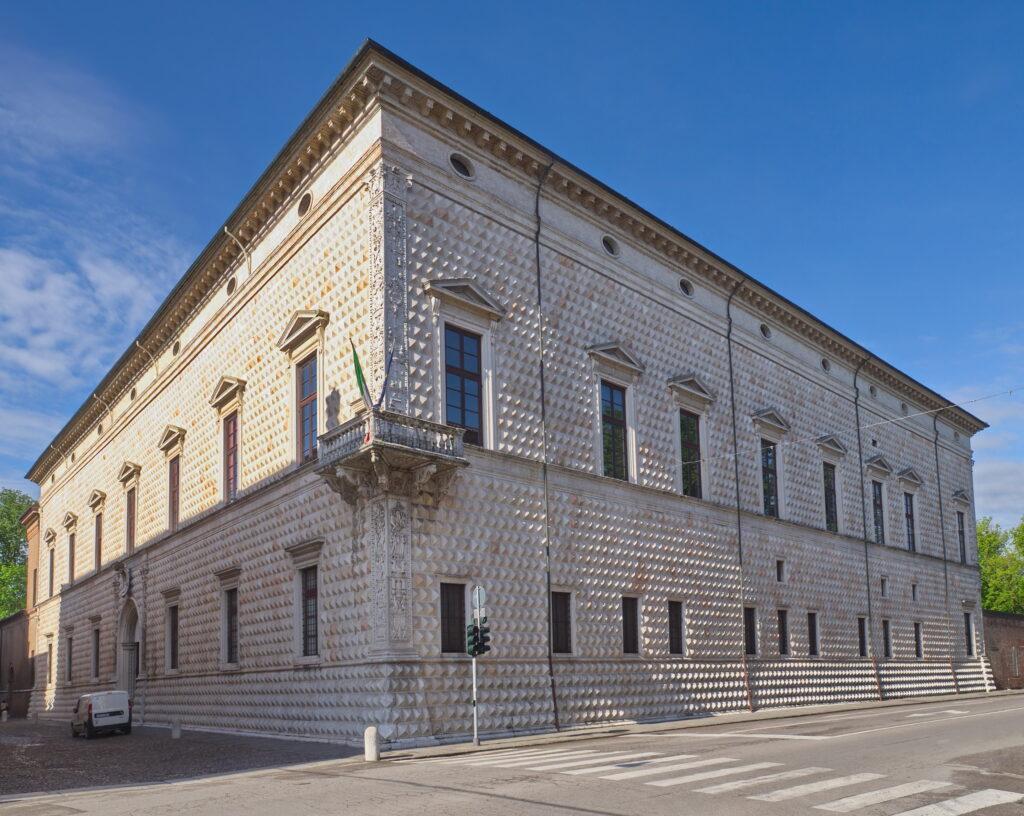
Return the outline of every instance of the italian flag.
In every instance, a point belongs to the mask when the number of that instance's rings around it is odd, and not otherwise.
[[[354,370],[358,388],[363,401],[368,411],[372,412],[373,408],[373,403],[367,385],[356,349],[353,342],[350,337],[350,344],[352,348],[353,362]]]

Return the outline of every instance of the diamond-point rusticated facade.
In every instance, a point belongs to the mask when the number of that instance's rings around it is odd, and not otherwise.
[[[356,741],[371,723],[394,745],[460,738],[470,732],[469,666],[454,637],[474,583],[486,586],[494,649],[480,665],[481,728],[496,734],[774,706],[986,689],[991,684],[981,631],[970,439],[984,424],[693,241],[375,44],[368,42],[301,126],[124,355],[30,470],[42,493],[29,535],[29,648],[37,664],[30,709],[44,717],[67,717],[79,693],[128,686],[143,721]],[[560,595],[558,652],[549,635],[549,587]],[[351,347],[359,350],[368,398],[357,387]]]

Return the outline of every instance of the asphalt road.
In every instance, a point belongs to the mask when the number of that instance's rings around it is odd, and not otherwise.
[[[646,814],[679,816],[848,813],[864,816],[942,816],[971,813],[987,816],[1024,816],[1024,695],[1008,696],[656,732],[434,759],[395,759],[375,764],[346,764],[330,761],[310,766],[285,767],[142,788],[73,793],[0,806],[0,814],[43,805],[108,816],[162,814],[174,811],[202,814],[374,814],[573,814],[580,816]],[[73,811],[21,810],[40,816]]]

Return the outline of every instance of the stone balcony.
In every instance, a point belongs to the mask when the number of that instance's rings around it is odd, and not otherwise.
[[[446,491],[451,478],[458,469],[469,464],[464,455],[463,430],[397,413],[377,409],[363,412],[319,437],[319,471],[331,487],[351,504],[368,492],[394,492],[428,494],[437,499]]]

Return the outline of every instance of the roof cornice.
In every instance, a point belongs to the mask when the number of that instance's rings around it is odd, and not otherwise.
[[[544,189],[586,209],[602,222],[676,266],[726,292],[745,278],[739,296],[750,306],[851,364],[857,365],[870,352],[684,234],[373,41],[366,41],[224,223],[246,248],[266,233],[312,175],[322,168],[357,127],[380,105],[391,104],[430,120],[537,182],[546,166],[552,165]],[[26,478],[40,484],[61,456],[59,451],[76,445],[105,413],[104,403],[114,403],[152,363],[152,355],[172,343],[183,322],[197,312],[229,270],[241,260],[244,251],[220,228],[138,335],[87,399],[27,472]],[[911,377],[873,358],[864,370],[871,377],[929,410],[947,409],[946,416],[969,435],[988,426]]]

